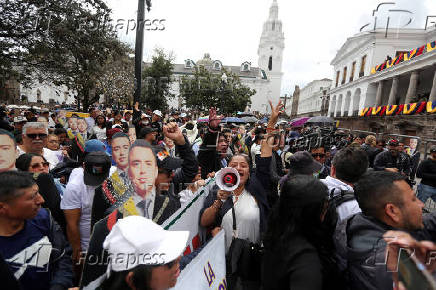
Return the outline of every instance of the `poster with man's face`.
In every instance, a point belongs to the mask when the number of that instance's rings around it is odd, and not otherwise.
[[[85,119],[81,118],[79,119],[77,119],[77,126],[78,130],[81,134],[85,134],[87,132],[88,126],[88,125]]]
[[[0,172],[11,170],[15,168],[15,163],[17,156],[17,152],[15,144],[11,137],[3,134],[4,135],[0,135]]]

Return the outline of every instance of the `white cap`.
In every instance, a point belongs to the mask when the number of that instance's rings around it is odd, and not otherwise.
[[[17,116],[15,117],[14,118],[14,123],[25,122],[27,122],[27,118],[23,116]]]
[[[144,118],[148,118],[151,116],[146,115],[148,114],[142,113],[141,118],[141,119]]]
[[[180,117],[185,118],[183,117],[187,117],[187,114],[185,113],[181,113]]]
[[[152,112],[154,113],[152,114],[155,114],[159,116],[160,117],[162,117],[162,112],[158,110],[156,110]]]
[[[108,252],[111,258],[108,267],[108,274],[112,270],[116,272],[129,270],[139,265],[162,265],[170,262],[178,258],[184,251],[186,247],[189,235],[189,231],[167,231],[152,221],[141,216],[129,216],[118,221],[104,241],[103,246]]]

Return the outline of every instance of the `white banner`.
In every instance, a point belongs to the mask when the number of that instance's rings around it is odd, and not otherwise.
[[[176,231],[189,231],[190,233],[188,241],[188,245],[184,253],[185,255],[192,252],[201,246],[200,230],[199,219],[199,215],[200,211],[203,207],[205,198],[208,196],[210,187],[213,181],[214,180],[210,180],[205,186],[199,189],[197,194],[188,201],[185,206],[176,211],[175,213],[162,224],[162,226],[165,230]]]
[[[191,289],[200,290],[204,289],[227,290],[225,254],[225,241],[224,239],[225,235],[222,229],[202,250],[186,267],[181,273],[175,287],[170,289],[183,290]]]

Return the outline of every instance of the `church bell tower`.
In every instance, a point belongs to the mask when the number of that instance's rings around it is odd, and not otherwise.
[[[279,18],[278,14],[279,10],[277,0],[273,0],[272,4],[269,11],[269,16],[267,20],[264,24],[262,33],[258,49],[258,67],[264,71],[269,81],[269,86],[265,93],[265,102],[268,103],[268,98],[276,104],[280,98],[281,86],[283,71],[282,73],[283,53],[285,47],[284,40],[284,34],[282,30],[282,22]]]

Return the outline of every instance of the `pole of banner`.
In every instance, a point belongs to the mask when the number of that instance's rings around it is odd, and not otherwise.
[[[151,0],[138,0],[137,19],[136,32],[135,55],[135,82],[134,103],[139,102],[141,94],[142,82],[142,69],[143,51],[144,29],[145,5],[147,5],[147,10],[150,11],[151,4]]]

